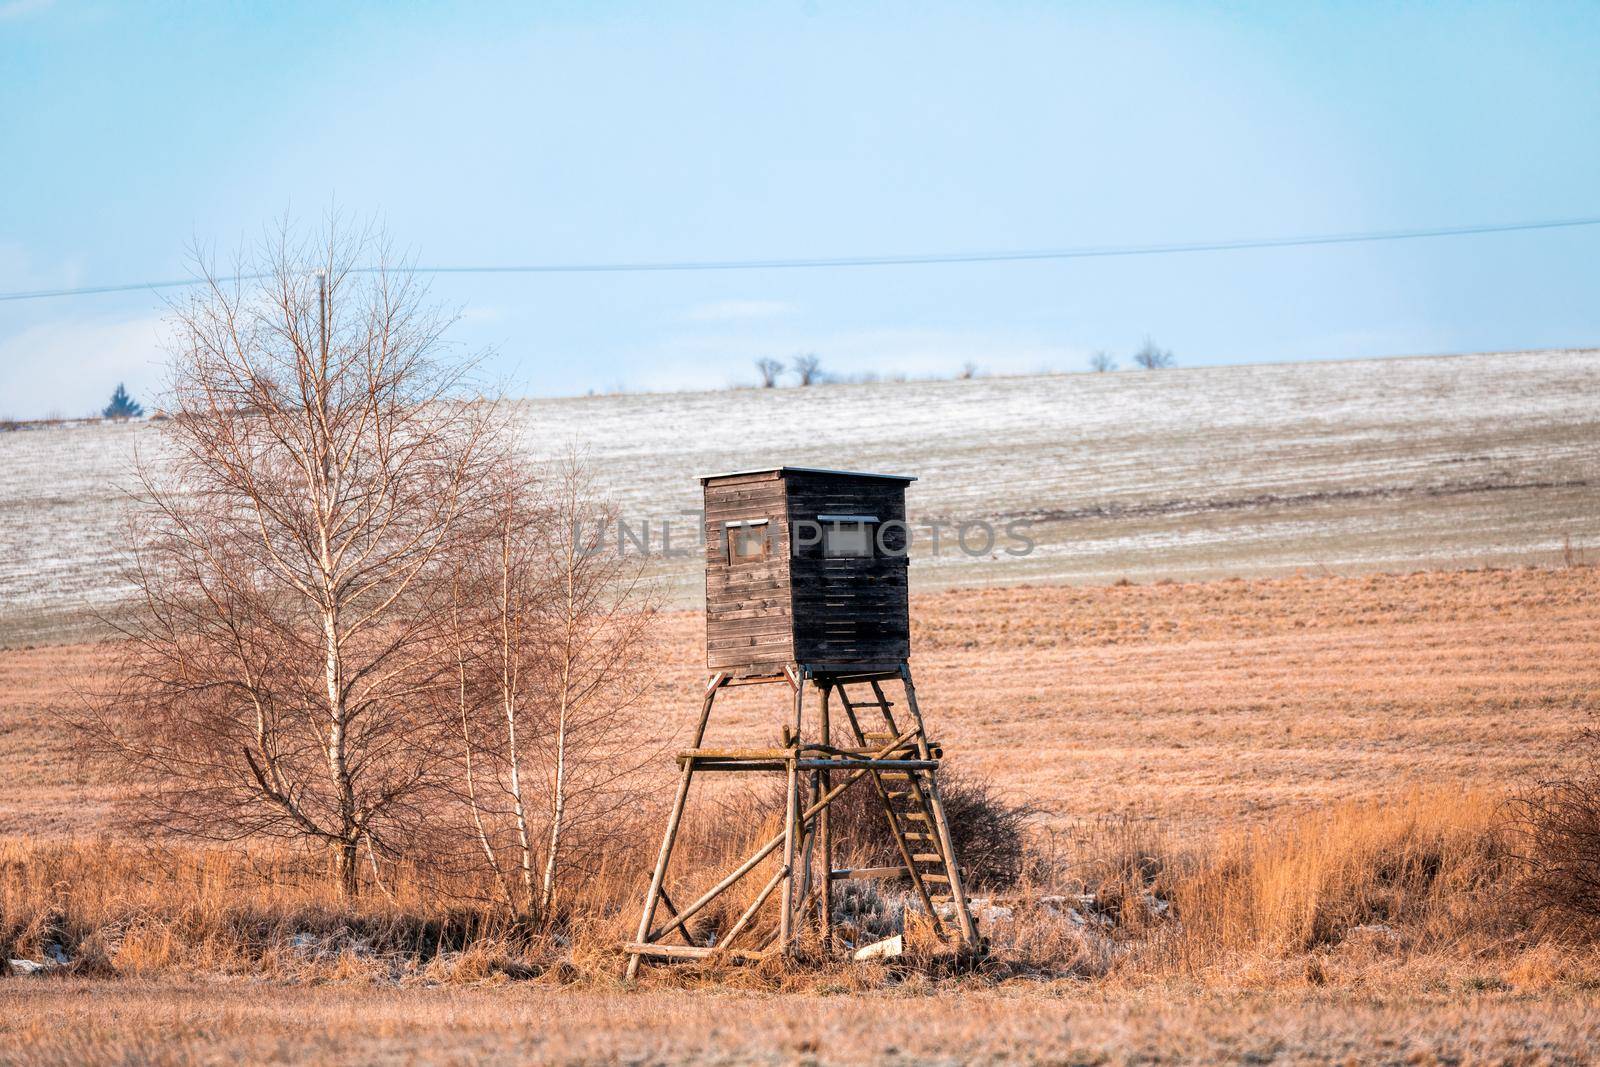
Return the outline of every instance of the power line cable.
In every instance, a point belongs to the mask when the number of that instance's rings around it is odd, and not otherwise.
[[[812,269],[918,265],[991,263],[1147,256],[1351,244],[1600,226],[1600,216],[1524,222],[1401,230],[1354,232],[1205,242],[1107,246],[1011,251],[984,251],[778,259],[532,264],[528,265],[430,266],[408,268],[411,272],[426,274],[548,274],[623,273]],[[83,287],[6,292],[0,294],[0,302],[188,287],[202,283],[194,278]],[[256,280],[263,275],[239,275],[217,279],[221,281]],[[379,268],[358,268],[354,273],[374,273]]]

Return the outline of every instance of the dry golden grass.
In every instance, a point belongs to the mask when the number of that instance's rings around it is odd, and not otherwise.
[[[966,976],[977,983],[1086,978],[1129,990],[1179,980],[1225,989],[1290,984],[1407,988],[1416,983],[1464,980],[1531,986],[1600,980],[1600,961],[1539,938],[1504,897],[1516,866],[1503,845],[1499,806],[1490,795],[1435,791],[1399,795],[1384,803],[1345,802],[1326,812],[1285,817],[1266,826],[1179,844],[1141,824],[1107,822],[1061,851],[1035,854],[1028,880],[999,899],[1005,914],[979,904],[994,958]],[[354,903],[338,900],[321,865],[280,852],[133,844],[112,840],[52,844],[13,839],[0,846],[0,953],[41,960],[65,953],[75,973],[133,976],[245,975],[301,982],[348,978],[405,985],[480,981],[503,972],[609,989],[616,984],[648,857],[643,847],[599,872],[556,930],[526,929],[497,914],[488,886],[400,870]],[[873,988],[895,975],[948,972],[934,955],[896,970],[849,965],[802,969],[663,968],[651,972],[653,984],[690,986],[739,984],[762,989]],[[772,828],[745,817],[731,833],[722,818],[702,819],[685,827],[686,866],[702,874],[687,885],[694,892]],[[696,923],[700,935],[725,928],[741,907],[736,898]]]
[[[1175,852],[1147,827],[1112,823],[1059,870],[1097,890],[1113,917],[1085,928],[1033,902],[987,924],[997,960],[976,973],[846,964],[786,973],[775,968],[651,970],[641,991],[622,990],[617,943],[638,890],[590,896],[569,945],[498,925],[463,899],[448,901],[406,879],[354,906],[336,903],[317,871],[274,854],[138,850],[124,842],[60,847],[13,842],[0,853],[4,950],[42,958],[41,941],[64,944],[79,965],[47,976],[0,980],[0,1062],[706,1062],[965,1062],[1003,1058],[1025,1062],[1430,1062],[1589,1063],[1600,1038],[1600,961],[1589,947],[1536,941],[1503,905],[1505,865],[1490,797],[1435,792],[1406,795],[1379,809],[1356,801]],[[1168,915],[1154,915],[1143,899],[1166,901]]]

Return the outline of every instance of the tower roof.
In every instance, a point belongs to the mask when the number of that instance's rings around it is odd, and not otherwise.
[[[724,472],[700,476],[699,481],[703,484],[716,479],[745,475],[767,473],[785,473],[790,472],[820,474],[876,479],[908,483],[917,480],[915,476],[877,473],[785,465],[786,466],[758,468]]]

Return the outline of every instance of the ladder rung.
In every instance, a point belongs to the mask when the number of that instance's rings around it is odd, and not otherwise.
[[[912,831],[908,831],[902,835],[910,840],[934,841],[934,835],[927,833]]]
[[[926,812],[916,811],[902,813],[904,818],[925,822],[929,821]]]
[[[948,883],[950,879],[946,875],[927,873],[920,873],[921,881],[928,882],[935,882]]]
[[[936,853],[920,853],[912,855],[912,860],[920,862],[943,862],[942,857]]]
[[[880,778],[900,780],[909,780],[910,776],[909,772],[899,771],[885,771],[880,773]]]

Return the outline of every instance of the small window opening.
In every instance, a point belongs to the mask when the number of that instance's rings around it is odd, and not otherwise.
[[[730,522],[725,525],[729,564],[756,562],[769,559],[771,546],[768,519],[739,522]]]
[[[856,515],[818,515],[818,521],[822,526],[824,559],[869,559],[875,556],[875,537],[877,520],[876,516]]]

